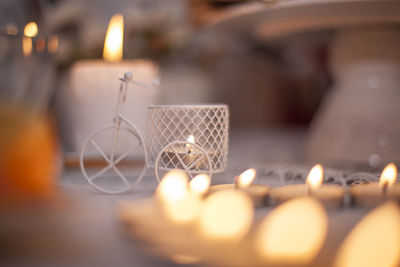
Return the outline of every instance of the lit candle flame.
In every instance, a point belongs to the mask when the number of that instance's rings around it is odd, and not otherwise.
[[[191,135],[187,138],[187,142],[194,144],[195,142],[195,137],[192,135]]]
[[[168,221],[175,224],[186,224],[195,220],[200,212],[202,203],[200,197],[188,190],[188,178],[185,172],[181,170],[174,170],[169,172],[164,176],[159,185],[156,192],[163,214]]]
[[[124,20],[122,14],[115,14],[110,20],[105,39],[103,54],[103,59],[107,61],[120,61],[123,56],[123,40],[124,24]]]
[[[319,188],[321,185],[323,181],[323,168],[321,164],[317,164],[311,169],[307,177],[306,181],[307,185],[311,190],[315,190]]]
[[[254,180],[256,176],[256,171],[254,168],[250,168],[242,173],[238,176],[236,182],[237,186],[242,188],[250,186],[251,184]]]
[[[24,28],[24,35],[22,39],[22,46],[23,54],[25,57],[29,57],[31,55],[32,51],[32,40],[31,38],[36,36],[38,33],[38,28],[36,23],[34,22],[28,22]]]
[[[187,194],[188,190],[188,178],[185,172],[181,170],[172,170],[165,175],[158,186],[156,194],[161,200],[166,202],[177,201],[183,198]]]
[[[391,186],[395,183],[397,176],[397,168],[395,164],[393,163],[391,163],[387,165],[382,172],[379,182],[379,186],[380,186],[382,190],[386,187],[390,187]]]
[[[190,181],[189,185],[190,191],[198,195],[204,195],[209,190],[210,182],[210,177],[206,174],[199,174]]]
[[[24,29],[24,35],[27,37],[35,37],[38,33],[38,28],[36,23],[34,22],[30,22],[27,24],[26,25]]]
[[[195,142],[195,137],[193,135],[189,135],[188,139],[187,137],[187,142],[194,144]],[[191,146],[190,144],[186,144],[185,147],[188,153],[191,153],[192,151]]]
[[[384,267],[399,266],[400,262],[400,211],[398,205],[394,202],[388,202],[378,207],[369,213],[352,229],[343,242],[339,249],[333,266],[338,267],[348,267],[355,266],[372,267],[377,266]]]

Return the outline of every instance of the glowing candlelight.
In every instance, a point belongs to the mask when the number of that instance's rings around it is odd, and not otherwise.
[[[388,202],[371,211],[362,221],[361,220],[348,235],[342,244],[337,255],[334,266],[339,267],[361,266],[366,267],[371,267],[378,266],[383,267],[398,266],[400,263],[400,210],[396,203],[392,202]]]
[[[124,20],[122,14],[115,14],[110,20],[106,35],[103,53],[103,59],[107,61],[111,61],[113,62],[122,60],[123,54],[123,42]]]
[[[34,22],[29,22],[24,28],[24,35],[22,39],[22,47],[24,56],[27,57],[31,55],[32,51],[32,37],[35,37],[38,33],[38,28],[36,23]]]
[[[187,137],[187,142],[194,144],[195,142],[195,137],[193,135],[189,135],[188,139]],[[185,147],[187,151],[187,153],[191,153],[192,152],[192,148],[190,144],[186,144]]]
[[[306,264],[313,260],[320,250],[326,238],[328,226],[328,222],[325,210],[319,202],[313,198],[307,197],[302,197],[287,202],[277,207],[264,219],[259,228],[256,241],[256,248],[262,258],[273,263],[287,263]]]
[[[32,37],[30,38],[37,36],[38,32],[38,28],[36,23],[34,22],[31,22],[27,23],[24,29],[24,35],[27,37]]]
[[[55,35],[51,36],[48,40],[47,47],[49,53],[53,54],[57,52],[58,50],[59,44],[59,40],[57,36]]]
[[[306,182],[309,193],[311,193],[321,187],[323,180],[323,169],[321,165],[319,164],[317,164],[311,169],[307,177]]]
[[[211,187],[209,193],[217,192],[222,190],[233,189],[239,190],[247,194],[252,200],[254,205],[257,207],[266,206],[268,194],[270,190],[268,186],[264,185],[256,185],[252,184],[255,179],[256,175],[256,171],[254,168],[250,168],[242,173],[234,179],[234,184],[225,184],[215,185]]]
[[[237,187],[242,188],[249,187],[252,183],[254,180],[256,176],[256,171],[254,168],[250,168],[242,173],[238,176],[235,182],[236,182]]]
[[[397,176],[397,168],[395,164],[393,163],[391,163],[387,165],[382,172],[379,182],[379,185],[382,191],[382,194],[386,194],[387,190],[387,188],[393,186],[394,182],[395,183]]]
[[[29,37],[23,37],[22,40],[22,45],[23,55],[26,57],[30,56],[32,52],[32,39]]]
[[[270,198],[273,203],[280,203],[294,198],[303,196],[310,195],[322,202],[325,206],[334,207],[338,207],[342,205],[343,198],[344,194],[344,190],[341,186],[333,185],[323,185],[323,169],[321,165],[317,163],[310,171],[305,184],[288,185],[275,188],[271,190],[270,194]]]
[[[209,239],[220,241],[240,241],[249,231],[253,220],[254,212],[253,204],[250,198],[244,193],[238,190],[222,190],[210,195],[205,199],[199,219],[199,229],[203,236]]]
[[[397,176],[397,169],[395,163],[390,163],[383,170],[380,178],[379,183],[374,183],[355,185],[350,188],[350,192],[352,196],[354,203],[365,206],[373,206],[382,202],[388,199],[395,199],[400,200],[400,185],[396,184],[395,183]]]
[[[162,210],[166,219],[175,224],[186,224],[191,222],[198,216],[201,206],[201,200],[197,194],[189,192],[189,187],[188,178],[185,172],[180,170],[173,170],[166,174],[161,181],[157,189],[156,194],[160,202]]]
[[[158,186],[156,194],[161,200],[167,202],[171,202],[179,200],[183,198],[187,194],[188,188],[188,178],[184,171],[178,170],[172,170],[165,175]]]
[[[206,194],[210,186],[210,177],[206,174],[199,174],[190,181],[189,185],[190,191],[198,195],[202,195]]]

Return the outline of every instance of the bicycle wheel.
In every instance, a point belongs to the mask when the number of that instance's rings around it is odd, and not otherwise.
[[[158,155],[155,162],[155,170],[156,178],[160,181],[164,174],[169,171],[173,169],[181,169],[186,172],[190,179],[194,178],[197,174],[204,173],[209,175],[210,179],[212,178],[212,164],[210,158],[208,154],[203,148],[196,144],[186,141],[175,141],[165,146]]]
[[[81,170],[86,180],[91,186],[104,193],[115,194],[126,192],[134,188],[143,178],[145,171],[145,159],[146,151],[144,139],[138,131],[130,127],[120,126],[119,128],[114,156],[112,159],[111,154],[114,132],[114,125],[110,125],[96,131],[90,136],[85,141],[82,148],[80,158],[80,164]]]

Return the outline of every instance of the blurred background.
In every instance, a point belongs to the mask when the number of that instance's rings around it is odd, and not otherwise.
[[[399,110],[396,100],[398,87],[399,59],[398,41],[399,6],[396,1],[276,1],[194,0],[190,1],[170,0],[117,0],[112,2],[104,0],[31,0],[3,0],[0,5],[3,47],[1,57],[3,91],[7,99],[22,100],[51,115],[65,158],[76,158],[84,139],[95,129],[111,120],[116,103],[116,92],[119,85],[117,78],[126,71],[132,71],[137,79],[150,84],[156,82],[160,85],[155,91],[131,91],[126,110],[129,119],[145,133],[147,105],[159,104],[226,103],[230,108],[230,126],[232,130],[257,129],[299,129],[305,134],[304,147],[298,155],[298,161],[317,161],[339,166],[355,166],[378,168],[388,161],[399,161],[400,141],[397,134],[400,128],[395,121]],[[107,28],[114,14],[123,14],[123,57],[109,60],[103,53]],[[37,24],[37,32],[31,36],[25,32],[31,21]]]

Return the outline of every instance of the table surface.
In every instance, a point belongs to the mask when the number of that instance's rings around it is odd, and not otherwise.
[[[66,169],[59,182],[62,199],[56,200],[57,204],[31,208],[27,211],[3,218],[0,223],[0,266],[119,266],[176,266],[171,262],[148,256],[145,252],[145,246],[133,241],[124,233],[123,228],[116,217],[116,207],[120,201],[149,197],[153,194],[157,184],[153,170],[148,169],[143,180],[133,192],[117,195],[107,195],[96,191],[88,186],[79,169]],[[228,167],[227,172],[213,176],[213,184],[232,182],[233,177],[242,171],[250,167],[272,164],[299,164],[303,163],[302,150],[306,134],[302,129],[280,130],[256,130],[231,131]],[[335,213],[332,218],[333,222],[344,220],[348,223],[333,223],[334,227],[331,231],[337,238],[329,244],[335,244],[357,221],[366,211],[346,209]],[[270,185],[275,181],[268,181]]]

